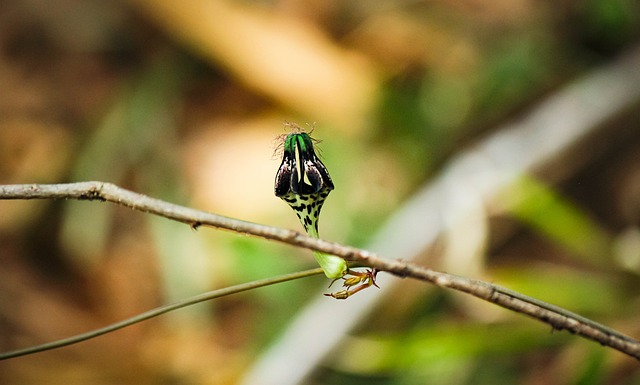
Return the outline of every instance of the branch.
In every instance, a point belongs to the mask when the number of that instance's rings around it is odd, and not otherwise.
[[[70,199],[108,201],[136,210],[160,216],[188,224],[195,228],[202,226],[209,226],[289,244],[334,255],[401,277],[408,277],[432,283],[436,286],[455,290],[469,294],[502,307],[531,317],[549,325],[558,330],[565,330],[614,349],[640,360],[640,342],[598,323],[558,307],[490,283],[436,271],[411,263],[383,258],[371,252],[309,237],[299,232],[262,225],[230,218],[177,205],[126,190],[110,183],[98,182],[81,182],[65,184],[43,185],[8,185],[0,186],[0,199]]]

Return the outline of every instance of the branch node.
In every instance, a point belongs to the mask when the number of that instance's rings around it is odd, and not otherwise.
[[[106,201],[102,194],[102,184],[97,184],[99,185],[93,185],[86,190],[86,191],[81,193],[78,198],[79,200],[98,201],[102,201],[102,202]]]

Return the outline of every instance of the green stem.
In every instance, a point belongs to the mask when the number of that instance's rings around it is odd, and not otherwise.
[[[343,277],[348,271],[348,264],[343,258],[335,256],[318,251],[314,251],[313,254],[317,262],[323,270],[327,278],[332,279],[337,279]],[[319,239],[317,228],[310,226],[307,229],[307,234],[313,237]]]
[[[314,256],[316,260],[321,267],[327,277],[331,279],[335,279],[343,277],[348,271],[348,266],[346,261],[342,258],[320,252],[314,250]]]
[[[74,344],[88,340],[161,315],[181,308],[209,300],[257,288],[293,280],[323,273],[320,268],[307,270],[283,275],[224,288],[197,295],[180,301],[175,303],[156,308],[125,320],[110,325],[102,328],[67,338],[31,347],[2,353],[0,353],[0,360],[4,360],[50,350]]]

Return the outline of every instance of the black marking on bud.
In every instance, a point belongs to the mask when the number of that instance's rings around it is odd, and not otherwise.
[[[310,194],[325,193],[325,199],[329,191],[333,190],[334,186],[329,174],[325,166],[316,155],[313,146],[313,142],[309,135],[305,133],[291,133],[286,137],[284,147],[282,162],[275,178],[275,195],[281,198],[290,192],[304,196]],[[296,164],[299,160],[300,164]],[[296,158],[296,151],[298,155]]]

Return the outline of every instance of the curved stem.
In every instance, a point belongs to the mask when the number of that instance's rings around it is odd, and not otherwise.
[[[253,289],[315,275],[322,274],[322,269],[316,268],[307,270],[251,282],[228,287],[208,292],[185,299],[175,303],[156,308],[119,322],[109,325],[105,327],[67,338],[27,348],[1,353],[0,354],[0,360],[4,360],[59,348],[85,341],[132,325],[184,307],[217,298]]]

